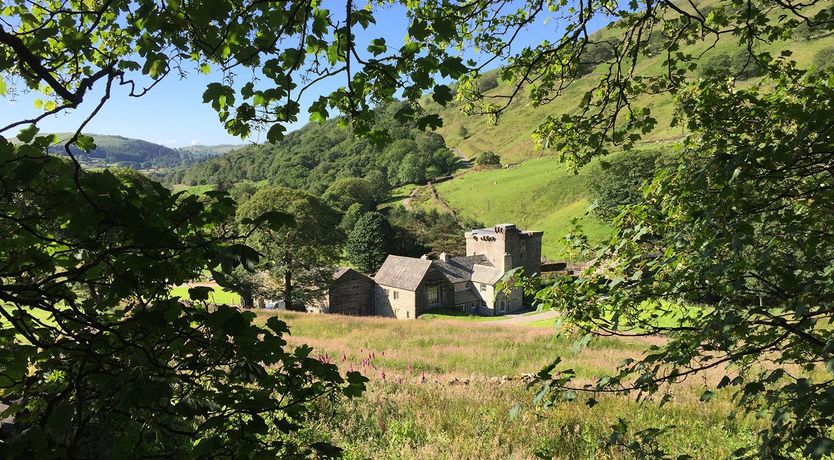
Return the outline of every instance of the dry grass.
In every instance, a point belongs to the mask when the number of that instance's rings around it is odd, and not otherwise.
[[[654,401],[640,403],[629,397],[602,397],[594,408],[581,401],[559,403],[551,408],[537,407],[531,402],[537,388],[528,388],[518,380],[501,381],[501,377],[535,372],[558,355],[563,358],[564,368],[573,368],[586,383],[613,370],[625,358],[639,356],[650,344],[658,344],[660,339],[607,339],[594,341],[582,351],[573,351],[571,337],[556,337],[553,330],[540,327],[495,325],[451,320],[413,321],[291,313],[258,312],[260,321],[275,313],[290,324],[290,345],[309,344],[322,359],[332,361],[345,370],[358,370],[371,379],[365,396],[332,408],[332,417],[310,430],[309,436],[328,439],[346,449],[347,458],[533,458],[537,452],[553,458],[631,458],[628,452],[602,443],[610,434],[610,427],[623,417],[633,430],[651,427],[677,426],[659,438],[666,451],[706,459],[723,457],[753,440],[754,422],[744,418],[728,419],[732,407],[728,394],[720,394],[707,404],[698,402],[706,380],[720,379],[724,373],[717,371],[699,379],[690,380],[671,390],[672,402],[661,407]],[[521,409],[514,418],[510,410],[518,404]]]

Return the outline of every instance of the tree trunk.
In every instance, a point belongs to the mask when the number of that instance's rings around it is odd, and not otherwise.
[[[254,307],[254,298],[252,294],[247,292],[248,293],[240,293],[242,306],[245,308],[250,309]]]

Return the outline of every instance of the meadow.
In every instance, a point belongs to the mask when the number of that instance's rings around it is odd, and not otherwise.
[[[346,458],[496,459],[557,458],[634,458],[634,454],[618,446],[606,445],[612,428],[621,418],[629,424],[631,432],[650,427],[674,427],[659,437],[660,446],[671,455],[687,455],[700,459],[720,458],[754,442],[757,421],[746,417],[728,418],[732,408],[728,394],[720,392],[706,404],[698,401],[706,383],[724,376],[720,370],[667,390],[672,396],[671,402],[661,407],[654,399],[641,402],[625,396],[602,397],[593,408],[581,401],[561,402],[548,409],[532,403],[538,387],[529,387],[518,377],[536,372],[559,355],[564,360],[561,369],[573,369],[581,382],[590,382],[610,372],[625,358],[639,356],[649,345],[661,343],[662,339],[597,339],[581,351],[572,347],[575,338],[569,330],[556,331],[553,327],[513,326],[446,318],[406,321],[267,311],[258,311],[259,322],[275,314],[288,323],[292,334],[288,339],[290,346],[311,345],[317,358],[337,364],[342,370],[359,370],[371,380],[363,397],[326,407],[328,417],[301,433],[313,440],[327,439],[345,449]]]

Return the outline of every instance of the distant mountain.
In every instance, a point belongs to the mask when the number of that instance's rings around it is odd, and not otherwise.
[[[72,148],[72,152],[84,166],[93,167],[121,166],[139,170],[158,170],[193,165],[206,159],[229,151],[237,147],[229,145],[211,146],[196,146],[178,149],[174,149],[158,144],[142,140],[113,135],[89,134],[95,141],[96,149],[88,154],[76,148]],[[49,150],[56,154],[64,154],[64,147],[60,143]],[[64,141],[72,135],[67,133],[58,133],[59,140]]]
[[[183,147],[178,149],[198,156],[208,157],[220,155],[239,149],[246,147],[248,145],[242,144],[220,144],[218,145],[195,145]]]

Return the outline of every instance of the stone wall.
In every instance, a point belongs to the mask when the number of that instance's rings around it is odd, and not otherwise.
[[[349,315],[374,315],[374,284],[372,279],[358,272],[349,271],[335,281],[329,292],[328,299],[329,313]]]
[[[401,319],[415,319],[417,315],[416,312],[416,292],[378,284],[374,286],[374,303],[376,315],[379,316]]]
[[[503,224],[494,227],[495,232],[487,234],[477,234],[478,231],[466,232],[466,255],[469,256],[481,254],[485,255],[495,267],[504,272],[517,267],[523,267],[526,274],[540,273],[541,257],[542,232],[522,232],[513,224]]]

